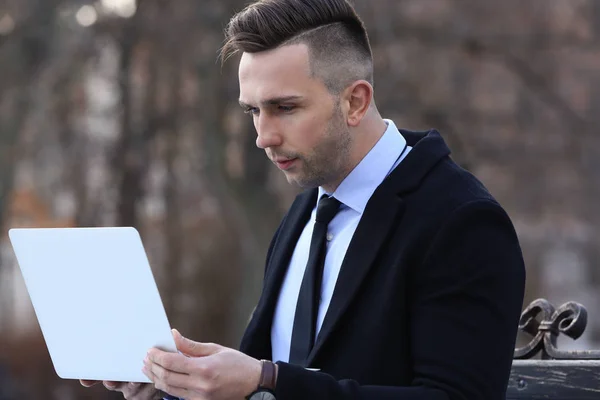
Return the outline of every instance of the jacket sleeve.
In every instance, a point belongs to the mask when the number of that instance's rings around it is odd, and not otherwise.
[[[279,372],[275,394],[278,400],[308,399],[449,400],[504,400],[510,371],[524,294],[525,270],[520,247],[512,223],[502,208],[492,200],[478,200],[462,206],[451,214],[438,230],[425,253],[420,265],[412,266],[407,277],[411,365],[414,376],[410,385],[401,387],[361,386],[359,382],[348,380],[337,380],[330,375],[279,362]]]

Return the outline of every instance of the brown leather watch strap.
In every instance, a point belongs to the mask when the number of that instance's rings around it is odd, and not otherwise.
[[[276,368],[275,364],[268,360],[261,360],[262,367],[260,380],[259,383],[259,389],[264,388],[272,390],[275,390],[276,382]]]

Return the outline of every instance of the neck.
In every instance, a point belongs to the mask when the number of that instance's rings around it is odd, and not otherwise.
[[[371,150],[384,134],[388,126],[376,110],[374,112],[366,114],[359,126],[355,127],[351,131],[353,142],[349,155],[349,161],[341,177],[337,181],[321,186],[329,193],[334,193],[341,183],[348,175],[363,159]]]

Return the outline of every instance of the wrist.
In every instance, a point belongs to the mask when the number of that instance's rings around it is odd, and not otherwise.
[[[278,370],[278,366],[269,360],[261,360],[261,374],[257,388],[258,389],[267,389],[273,391],[275,390]]]
[[[260,374],[257,380],[254,380],[255,383],[251,393],[245,397],[247,399],[254,400],[275,399],[274,394],[277,379],[278,367],[279,366],[268,360],[260,360]]]

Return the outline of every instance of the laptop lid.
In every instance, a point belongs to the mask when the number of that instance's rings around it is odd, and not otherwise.
[[[147,351],[153,346],[174,352],[176,348],[165,311],[138,231],[131,227],[111,227],[107,228],[30,228],[9,230],[9,236],[55,370],[61,378],[137,382],[151,382],[141,371]]]

